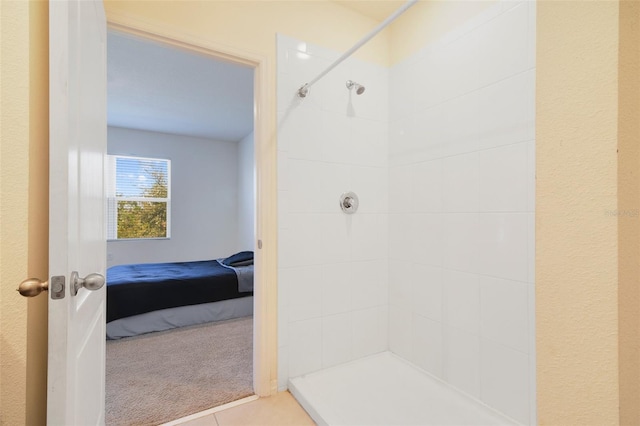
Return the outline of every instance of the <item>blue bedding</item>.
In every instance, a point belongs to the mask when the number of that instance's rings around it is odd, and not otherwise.
[[[107,273],[107,322],[122,318],[163,309],[231,299],[253,295],[252,291],[238,291],[238,277],[234,269],[222,266],[216,259],[208,261],[144,264],[121,265],[108,268]]]

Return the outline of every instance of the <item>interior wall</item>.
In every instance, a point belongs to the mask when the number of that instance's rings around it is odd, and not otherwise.
[[[0,328],[2,362],[0,366],[0,399],[2,406],[0,413],[3,423],[22,424],[26,419],[25,403],[26,389],[27,333],[27,300],[16,295],[15,290],[18,283],[26,278],[28,255],[28,230],[29,137],[29,107],[28,103],[29,61],[29,52],[29,7],[27,3],[1,3],[2,25],[1,29],[2,63],[12,62],[15,66],[10,70],[2,72],[2,142],[0,159],[3,173],[0,188],[2,195],[0,230],[2,234],[0,257],[0,275],[2,304]],[[22,216],[11,212],[23,212]],[[16,116],[20,120],[10,120]],[[7,170],[15,172],[9,174]]]
[[[107,246],[108,266],[123,264],[205,260],[226,257],[238,251],[238,144],[234,142],[222,142],[185,136],[120,128],[108,127],[108,154],[114,154],[171,159],[171,239],[108,241]]]
[[[390,44],[390,64],[395,65],[421,50],[426,45],[440,40],[444,35],[451,34],[452,29],[464,25],[474,25],[474,20],[478,19],[476,25],[481,23],[485,19],[480,15],[488,9],[494,7],[499,0],[484,0],[480,1],[468,0],[458,0],[454,1],[420,1],[412,6],[409,12],[405,13],[392,23],[389,28]]]
[[[49,123],[48,104],[49,100],[48,59],[48,2],[33,2],[30,6],[30,45],[29,108],[30,145],[29,150],[29,202],[28,277],[48,277],[48,256],[49,246],[43,242],[43,236],[48,236],[49,220],[48,216],[49,196],[48,186],[49,168],[48,144],[49,136]],[[45,424],[46,413],[38,408],[46,407],[47,395],[46,384],[47,380],[48,344],[47,338],[48,318],[48,297],[43,296],[27,300],[27,389],[26,398],[27,404],[26,425]]]
[[[537,140],[536,183],[536,333],[539,422],[543,425],[619,424],[620,385],[618,344],[619,328],[619,308],[618,236],[620,222],[631,220],[618,216],[618,159],[633,152],[619,152],[618,71],[620,2],[553,2],[538,2],[537,24],[536,129]],[[637,123],[637,116],[630,119]]]
[[[497,2],[469,21],[465,2],[448,6],[440,5],[425,16],[426,22],[438,22],[440,11],[444,21],[458,22],[438,37],[434,36],[419,50],[391,68],[390,86],[389,251],[389,349],[455,387],[524,424],[535,424],[534,267],[535,151],[535,2]],[[405,38],[411,38],[412,27],[403,27]],[[464,12],[456,19],[456,12]]]
[[[619,109],[618,124],[619,139],[618,144],[618,237],[619,241],[618,256],[619,280],[618,292],[619,314],[619,333],[620,425],[640,424],[640,344],[640,247],[640,150],[640,72],[640,2],[622,1],[620,5],[620,32],[618,100]]]
[[[386,68],[354,59],[347,60],[312,88],[308,97],[302,100],[295,95],[296,89],[339,56],[337,52],[284,36],[278,36],[278,233],[279,284],[278,299],[278,363],[279,389],[286,389],[288,379],[387,349],[387,139],[388,72]],[[360,204],[357,214],[347,215],[339,207],[340,195],[351,190],[359,196]],[[345,83],[349,78],[367,86],[362,97],[347,90]]]
[[[47,230],[48,218],[47,176],[48,164],[48,4],[44,2],[3,2],[0,6],[1,85],[0,132],[0,391],[0,424],[44,424],[46,416],[47,297],[42,295],[32,300],[21,297],[15,290],[20,282],[29,277],[46,278],[48,258]]]
[[[149,25],[161,25],[166,35],[173,34],[177,39],[181,35],[194,35],[202,40],[261,54],[271,59],[271,66],[275,67],[276,52],[275,33],[282,33],[335,50],[343,51],[349,48],[377,25],[376,21],[344,7],[337,2],[325,0],[314,0],[266,2],[258,0],[238,1],[233,0],[176,2],[154,1],[106,0],[105,7],[109,21],[116,23],[128,23],[135,27]],[[380,64],[387,64],[389,59],[388,36],[385,31],[365,45],[356,53],[356,57]],[[327,22],[331,22],[332,30],[327,32]]]
[[[254,133],[252,132],[238,143],[238,250],[249,251],[254,250],[255,243],[256,203],[256,178]]]

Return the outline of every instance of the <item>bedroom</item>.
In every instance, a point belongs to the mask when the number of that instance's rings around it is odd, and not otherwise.
[[[107,190],[109,197],[107,260],[108,273],[107,312],[107,414],[121,412],[127,399],[119,381],[132,382],[128,377],[118,378],[111,373],[109,352],[121,354],[111,359],[111,365],[127,358],[126,352],[111,350],[129,345],[135,353],[149,335],[162,339],[175,331],[163,331],[177,327],[189,330],[197,329],[199,324],[216,322],[233,323],[234,318],[248,319],[249,327],[242,328],[251,347],[252,282],[252,260],[224,266],[216,262],[240,252],[252,252],[255,239],[255,170],[253,132],[253,69],[120,32],[110,31],[108,37],[108,145]],[[182,282],[182,271],[162,271],[163,277],[157,277],[157,268],[148,266],[160,263],[199,268],[194,273],[200,276],[203,268],[217,276],[216,286],[224,285],[223,295],[210,289],[208,277]],[[156,228],[147,226],[150,219],[142,213],[127,222],[126,208],[137,205],[159,212]],[[145,280],[160,278],[151,292],[126,278],[147,267]],[[166,417],[144,417],[141,421],[167,421],[192,412],[185,406],[167,411]],[[186,355],[167,352],[162,360]],[[211,407],[203,400],[197,410]],[[187,354],[203,349],[182,348]],[[153,411],[159,411],[152,401],[148,406]],[[250,347],[247,361],[250,366],[252,354]],[[231,396],[227,395],[222,400],[226,403]],[[110,385],[118,391],[109,392]],[[246,374],[251,382],[251,370]]]

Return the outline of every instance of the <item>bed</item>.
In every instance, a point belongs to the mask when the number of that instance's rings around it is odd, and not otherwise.
[[[228,319],[251,315],[253,308],[253,252],[241,252],[227,258],[202,261],[121,265],[111,267],[107,271],[107,339],[117,339],[155,331],[161,331],[178,327]]]

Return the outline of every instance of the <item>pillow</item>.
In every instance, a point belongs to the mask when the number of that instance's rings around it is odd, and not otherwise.
[[[242,266],[238,264],[248,265],[252,263],[254,257],[253,251],[242,251],[231,256],[221,261],[223,264],[229,266],[236,266],[234,265]],[[251,263],[246,263],[250,261]]]
[[[237,268],[238,267],[249,266],[254,264],[254,263],[253,259],[249,259],[251,260],[241,261],[235,262],[227,265],[226,263],[225,266],[229,266]]]

